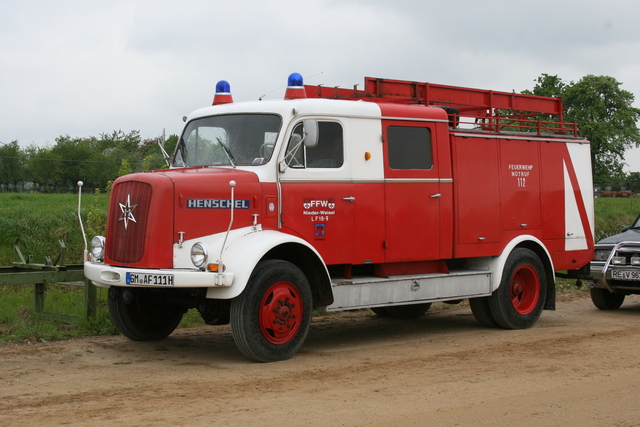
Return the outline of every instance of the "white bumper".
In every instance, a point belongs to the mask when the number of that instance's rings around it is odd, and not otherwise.
[[[93,262],[84,262],[84,275],[97,286],[103,287],[116,286],[169,288],[218,287],[230,287],[233,282],[233,273],[219,273],[205,272],[194,269],[142,269],[110,266],[103,263]],[[133,274],[137,278],[132,285],[130,278]]]

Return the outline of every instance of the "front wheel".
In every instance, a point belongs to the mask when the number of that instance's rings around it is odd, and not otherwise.
[[[110,287],[108,295],[108,306],[111,318],[115,325],[124,335],[133,340],[140,341],[149,341],[163,339],[173,332],[182,319],[185,310],[178,306],[168,304],[162,297],[162,293],[148,289],[134,288],[121,289],[116,287]]]
[[[300,349],[309,331],[312,314],[312,295],[309,283],[303,272],[296,266],[286,261],[276,260],[267,260],[258,264],[242,293],[231,302],[231,326],[233,338],[238,348],[246,357],[259,362],[269,362],[285,360],[291,357]]]
[[[593,303],[598,309],[603,310],[615,310],[619,308],[622,304],[624,302],[625,296],[624,294],[617,292],[609,292],[608,290],[600,288],[592,288],[590,291],[591,298]]]
[[[488,299],[489,307],[492,317],[499,326],[508,329],[525,329],[534,325],[540,316],[543,309],[547,290],[545,270],[538,256],[531,250],[524,248],[517,248],[510,255],[505,264],[500,285]]]

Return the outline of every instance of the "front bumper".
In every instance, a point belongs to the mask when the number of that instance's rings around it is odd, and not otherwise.
[[[637,258],[640,254],[640,242],[621,242],[610,248],[609,256],[606,260],[595,260],[591,261],[590,266],[594,287],[607,289],[612,292],[618,290],[627,293],[640,293],[640,265],[637,265]],[[596,251],[609,248],[603,247],[596,247]]]
[[[144,269],[121,267],[117,267],[97,262],[84,262],[84,269],[85,277],[99,287],[121,286],[126,287],[184,288],[191,288],[200,287],[204,288],[217,287],[228,287],[232,285],[234,277],[233,273],[215,273],[192,269]],[[130,280],[134,275],[137,280]],[[165,280],[153,280],[159,278]]]

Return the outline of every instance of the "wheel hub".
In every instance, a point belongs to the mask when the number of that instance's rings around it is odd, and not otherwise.
[[[538,303],[540,290],[540,280],[537,273],[533,267],[525,264],[518,268],[512,277],[509,287],[511,302],[515,310],[520,314],[527,314],[533,311]]]
[[[285,344],[295,337],[300,327],[303,313],[303,306],[301,298],[297,289],[294,285],[288,282],[278,282],[270,287],[263,297],[260,309],[260,327],[263,335],[271,344]]]
[[[292,313],[292,309],[295,308],[295,304],[290,304],[290,298],[286,296],[285,300],[278,299],[278,306],[272,310],[275,315],[275,317],[272,323],[280,325],[278,329],[283,330],[285,326],[291,328],[292,324],[288,321],[295,319],[296,315]]]

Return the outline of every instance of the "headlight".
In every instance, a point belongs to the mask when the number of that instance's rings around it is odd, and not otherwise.
[[[207,262],[208,258],[208,251],[205,245],[199,242],[192,246],[190,253],[192,263],[198,268],[204,268]]]
[[[102,262],[104,259],[105,237],[101,236],[94,236],[91,241],[91,252],[92,258],[96,261]]]
[[[626,257],[622,256],[614,256],[613,258],[612,256],[611,263],[613,265],[626,265]]]
[[[607,261],[608,258],[611,251],[610,249],[603,249],[605,250],[599,249],[601,250],[595,250],[595,257],[594,259],[598,261]]]

